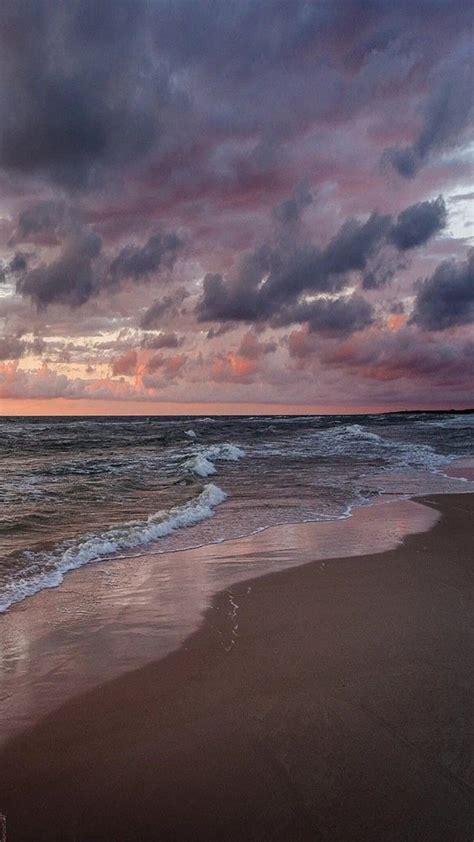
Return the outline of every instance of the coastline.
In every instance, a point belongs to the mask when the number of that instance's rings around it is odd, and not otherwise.
[[[472,686],[468,603],[474,494],[426,496],[418,501],[443,513],[431,530],[409,536],[400,547],[382,552],[308,563],[237,584],[215,596],[200,627],[171,655],[75,698],[7,745],[0,758],[1,808],[7,815],[10,840],[202,840],[416,840],[470,841],[474,824],[472,746],[468,741],[469,690]]]
[[[139,555],[115,558],[82,567],[70,572],[59,587],[40,591],[0,616],[0,669],[2,692],[0,696],[0,746],[13,736],[27,729],[70,699],[123,674],[156,661],[178,649],[190,634],[197,631],[212,600],[220,591],[244,581],[313,561],[325,562],[343,556],[355,556],[395,548],[407,535],[428,530],[436,521],[438,513],[413,500],[393,498],[376,500],[371,506],[356,507],[348,517],[336,520],[296,522],[266,527],[244,536],[173,551],[157,552],[159,546],[143,549]]]

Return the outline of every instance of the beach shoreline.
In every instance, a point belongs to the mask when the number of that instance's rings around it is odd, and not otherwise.
[[[308,563],[234,585],[215,597],[200,626],[175,653],[72,700],[9,743],[0,756],[1,808],[6,815],[11,840],[208,840],[218,839],[367,840],[471,840],[473,827],[472,794],[474,775],[468,725],[472,674],[468,601],[473,538],[469,519],[474,509],[474,494],[423,497],[420,502],[443,512],[431,531],[410,535],[402,545],[386,552]]]
[[[436,511],[413,500],[393,497],[377,499],[371,506],[356,507],[348,517],[326,521],[297,521],[263,528],[243,536],[172,551],[160,551],[160,545],[142,548],[141,554],[108,559],[72,570],[58,587],[41,591],[15,606],[0,617],[0,667],[2,690],[0,701],[0,747],[14,735],[26,730],[70,699],[121,675],[156,661],[177,650],[192,633],[198,630],[213,599],[219,592],[238,583],[314,561],[325,563],[342,556],[349,557],[396,548],[410,534],[427,531],[439,516]]]

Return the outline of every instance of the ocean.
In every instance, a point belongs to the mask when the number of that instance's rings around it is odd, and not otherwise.
[[[329,521],[349,517],[354,508],[376,501],[428,493],[473,491],[474,483],[447,473],[453,462],[473,457],[474,414],[403,413],[365,416],[173,417],[0,418],[0,612],[41,590],[59,585],[68,571],[112,558],[129,558],[132,566],[145,546],[148,555],[224,541],[279,524],[307,521]]]

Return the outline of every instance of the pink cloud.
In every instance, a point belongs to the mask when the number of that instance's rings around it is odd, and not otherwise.
[[[135,375],[138,360],[138,356],[136,350],[130,350],[112,362],[112,372],[113,376],[125,375],[126,376],[131,376]]]

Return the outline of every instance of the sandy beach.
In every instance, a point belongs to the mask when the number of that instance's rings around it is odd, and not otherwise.
[[[201,626],[176,653],[76,697],[7,744],[0,758],[0,808],[7,817],[8,842],[35,840],[108,842],[162,840],[377,840],[471,842],[474,828],[472,730],[472,653],[470,633],[473,494],[429,497],[422,502],[441,511],[442,517],[430,531],[409,536],[401,547],[380,553],[312,563],[231,586],[214,598]]]

